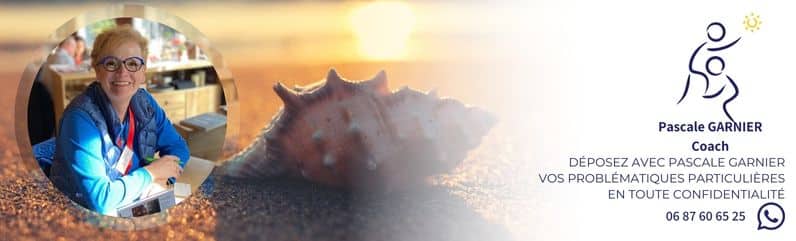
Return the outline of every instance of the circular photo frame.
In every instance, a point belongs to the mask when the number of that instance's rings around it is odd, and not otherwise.
[[[223,160],[237,149],[239,118],[238,94],[234,81],[219,52],[211,46],[210,41],[189,23],[162,10],[142,5],[120,4],[103,9],[84,13],[70,20],[55,30],[35,61],[27,65],[17,92],[15,107],[17,141],[25,166],[37,179],[48,180],[83,213],[84,221],[100,226],[121,230],[134,230],[158,226],[167,223],[167,209],[189,198],[205,181],[219,160]]]

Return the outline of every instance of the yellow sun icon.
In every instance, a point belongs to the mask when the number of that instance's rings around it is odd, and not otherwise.
[[[756,13],[750,13],[749,15],[745,16],[745,19],[743,23],[746,30],[751,32],[755,32],[755,31],[760,29],[760,26],[762,23],[761,19],[760,21],[760,16],[755,14]]]

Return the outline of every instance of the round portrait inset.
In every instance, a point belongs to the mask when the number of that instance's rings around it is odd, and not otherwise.
[[[109,216],[138,217],[161,212],[185,200],[198,188],[213,169],[215,160],[221,159],[227,124],[227,103],[221,84],[232,82],[231,77],[218,75],[211,58],[197,42],[171,27],[151,20],[132,17],[121,17],[93,22],[71,33],[54,46],[36,74],[28,100],[27,126],[32,153],[42,171],[63,194],[84,208]]]

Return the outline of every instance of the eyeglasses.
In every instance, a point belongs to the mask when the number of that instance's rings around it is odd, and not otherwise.
[[[145,64],[143,58],[135,56],[136,57],[130,57],[122,60],[114,56],[107,56],[97,63],[97,65],[101,65],[106,71],[111,72],[115,72],[120,69],[122,65],[130,72],[136,72],[140,70]]]

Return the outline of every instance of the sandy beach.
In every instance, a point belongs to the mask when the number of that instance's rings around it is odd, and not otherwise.
[[[308,84],[324,78],[329,68],[335,68],[344,77],[351,80],[366,80],[381,70],[386,70],[391,90],[405,85],[424,91],[436,88],[439,93],[485,109],[497,115],[500,122],[459,167],[449,173],[433,177],[430,185],[414,192],[382,196],[331,189],[300,181],[277,179],[259,180],[235,179],[213,173],[198,192],[163,215],[155,215],[144,222],[154,226],[147,228],[92,215],[67,199],[37,170],[33,160],[21,160],[15,132],[15,99],[26,60],[32,60],[48,30],[82,10],[81,6],[64,8],[63,13],[56,13],[55,7],[23,6],[14,8],[41,11],[61,16],[59,21],[31,23],[31,33],[6,35],[0,39],[0,59],[22,59],[0,65],[0,109],[7,110],[0,113],[0,240],[525,240],[533,236],[528,229],[533,202],[529,197],[532,192],[529,157],[522,147],[525,133],[513,104],[521,98],[518,90],[512,86],[518,80],[507,77],[522,70],[495,50],[496,38],[483,38],[480,28],[453,30],[449,33],[425,38],[425,48],[415,48],[415,57],[393,60],[374,60],[355,55],[352,36],[330,34],[324,27],[305,24],[262,30],[247,36],[243,29],[254,27],[246,19],[267,22],[287,15],[274,11],[274,18],[249,16],[254,12],[241,7],[240,25],[229,30],[204,20],[196,20],[196,27],[204,31],[224,57],[239,94],[240,110],[239,136],[233,140],[235,149],[226,154],[231,154],[250,144],[282,104],[270,88],[279,80],[288,86]],[[348,9],[352,4],[335,7],[325,3],[302,10],[300,14],[315,15],[315,20],[342,18],[334,12],[324,15],[318,13],[330,9]],[[184,16],[193,16],[200,9],[197,5],[180,6],[162,6]],[[279,4],[257,6],[258,9],[305,9],[303,5]],[[465,6],[461,13],[449,11],[453,17],[477,10],[477,6]],[[438,7],[417,8],[418,21],[422,23],[422,13]],[[291,27],[305,27],[307,31],[300,34],[291,34]],[[325,46],[321,38],[333,38],[336,45]],[[8,18],[21,17],[21,13],[5,10]],[[118,229],[144,228],[136,233]],[[446,39],[453,39],[444,50]],[[114,224],[118,228],[101,228]],[[12,29],[6,24],[1,29]]]

